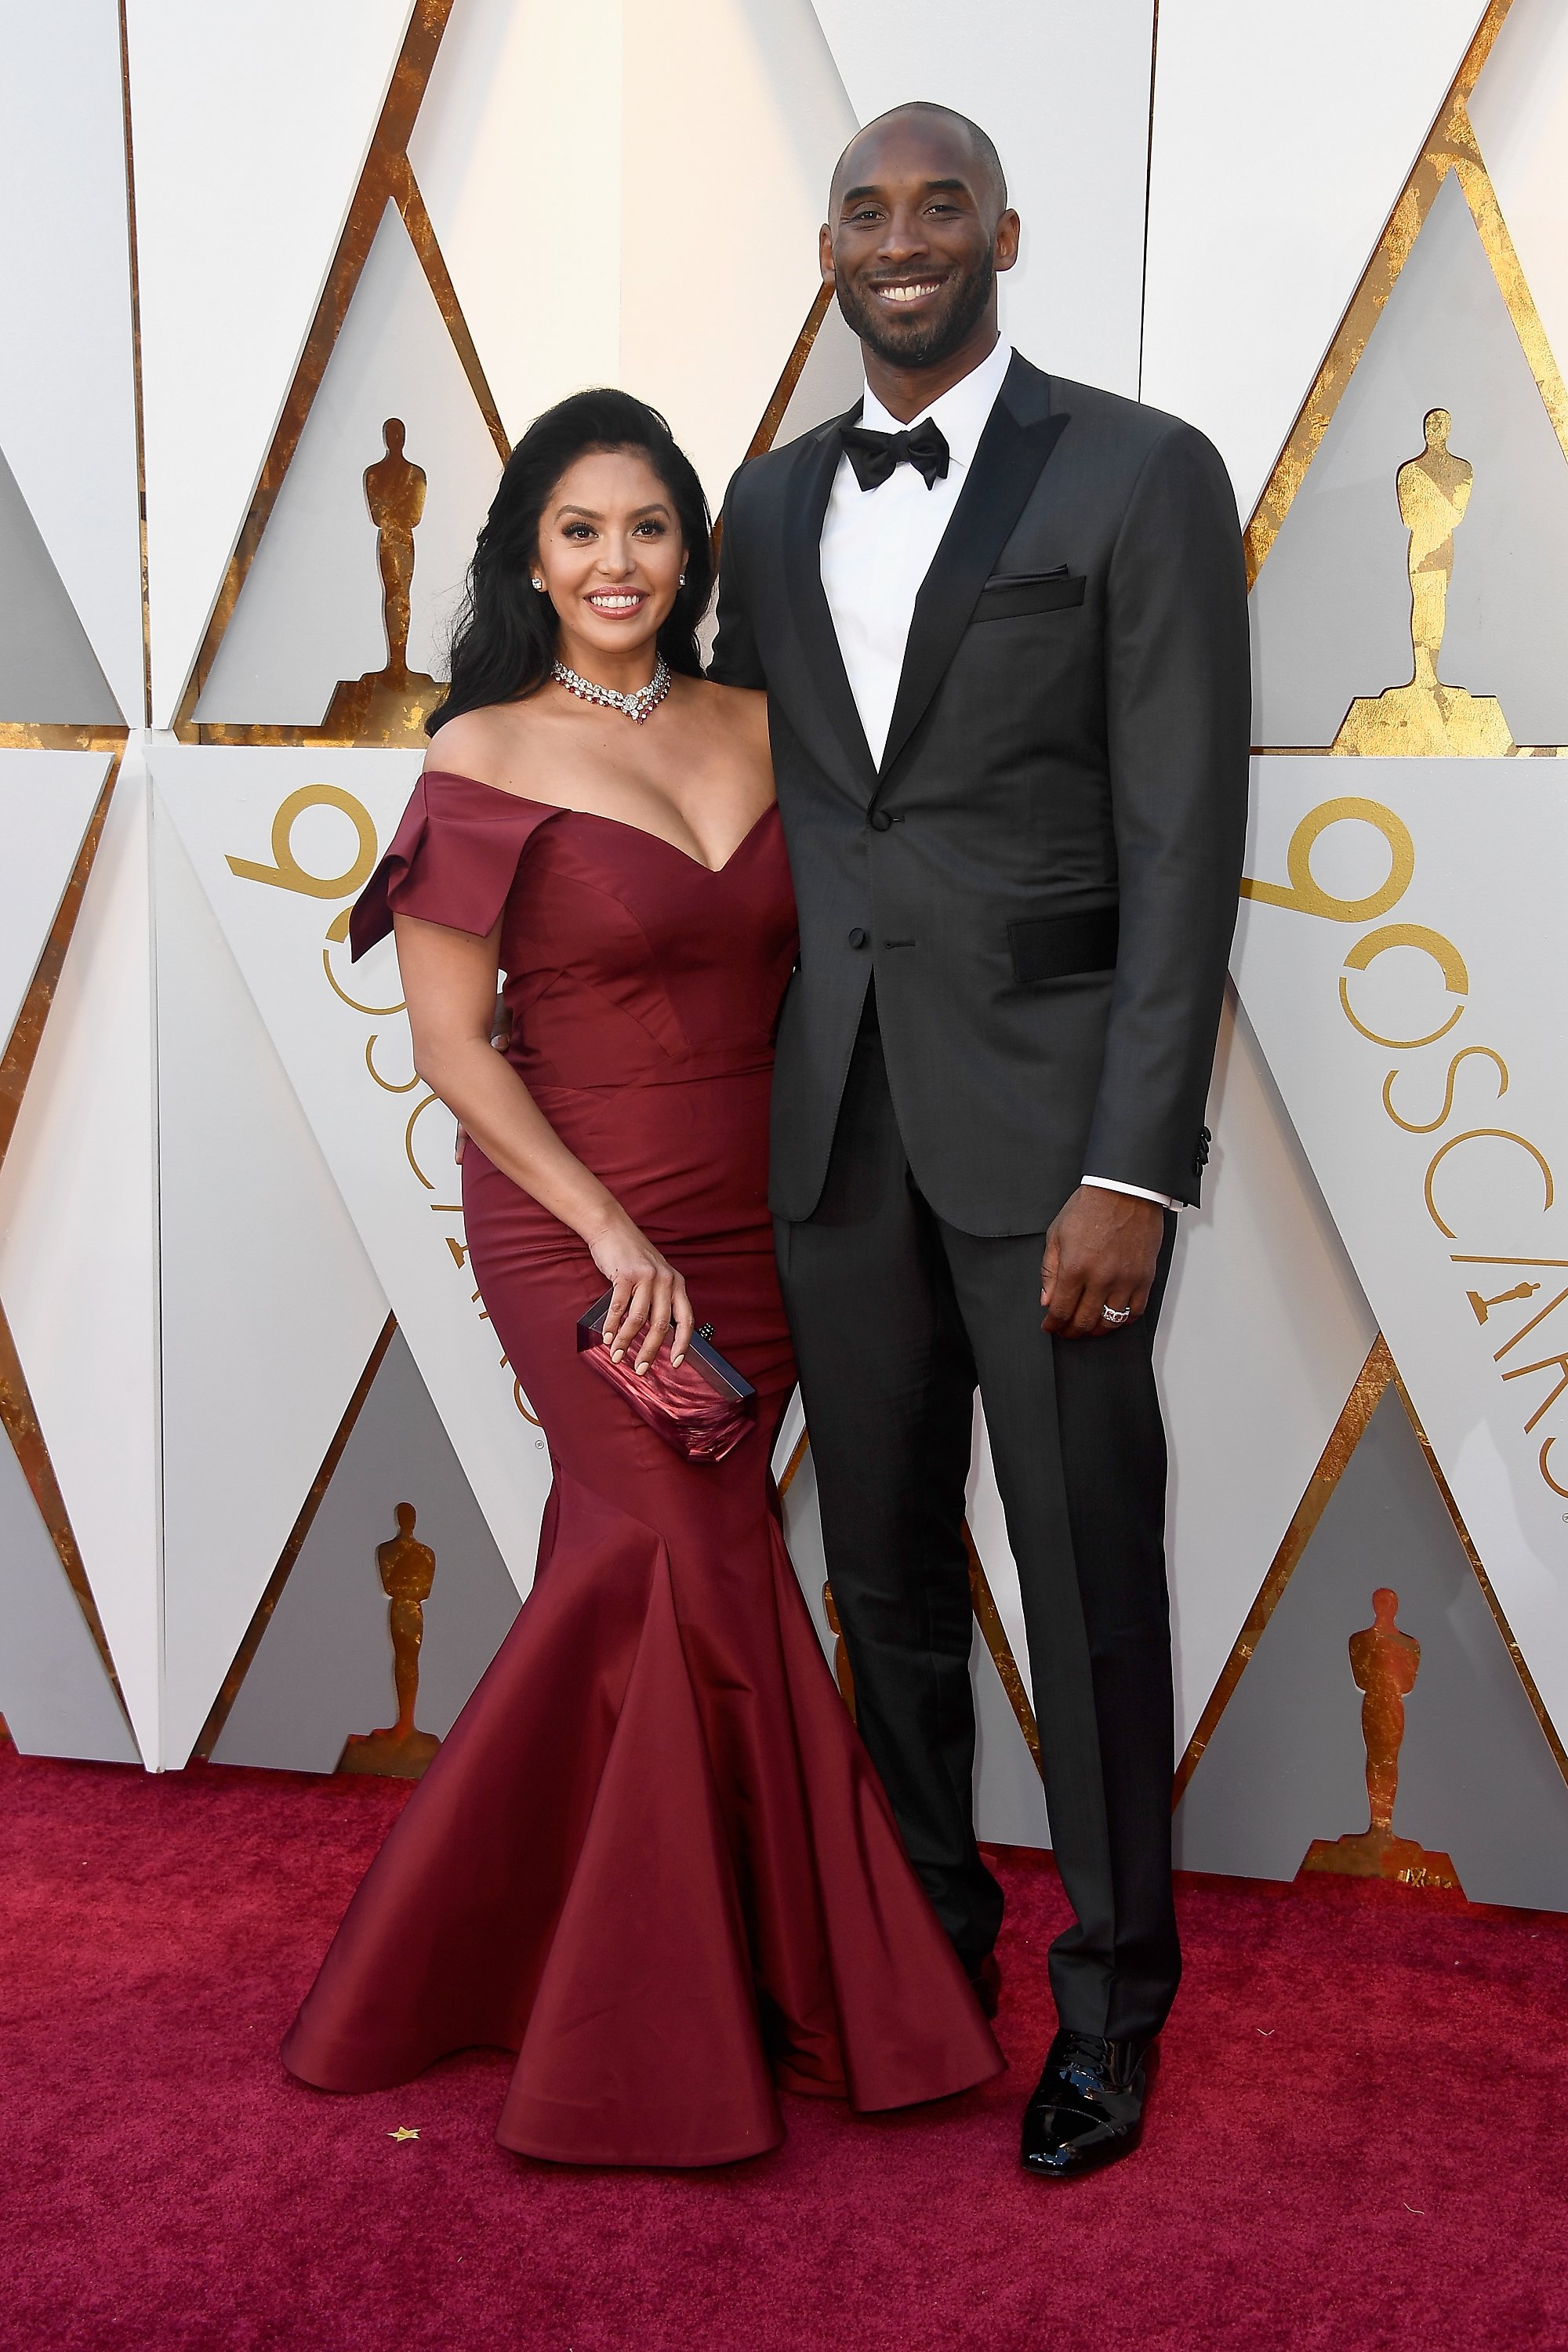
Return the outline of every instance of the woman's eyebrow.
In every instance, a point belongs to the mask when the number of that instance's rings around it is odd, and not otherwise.
[[[572,502],[566,502],[555,511],[559,514],[575,514],[584,519],[596,521],[604,519],[600,511],[585,508]],[[670,510],[665,501],[656,501],[632,510],[635,519],[653,514],[668,514]]]

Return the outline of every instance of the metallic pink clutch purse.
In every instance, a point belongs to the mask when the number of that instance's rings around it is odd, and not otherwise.
[[[637,1376],[632,1350],[616,1364],[601,1336],[613,1293],[608,1289],[577,1323],[576,1346],[588,1367],[609,1383],[656,1433],[689,1462],[717,1462],[731,1452],[754,1424],[755,1391],[711,1344],[712,1325],[700,1327],[680,1366],[671,1366],[668,1337],[645,1374]]]

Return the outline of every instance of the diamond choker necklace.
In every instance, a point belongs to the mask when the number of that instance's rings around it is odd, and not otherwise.
[[[661,654],[658,659],[654,675],[647,684],[627,695],[585,679],[559,661],[553,662],[550,674],[552,679],[583,700],[621,712],[640,725],[668,694],[673,680],[669,666]]]

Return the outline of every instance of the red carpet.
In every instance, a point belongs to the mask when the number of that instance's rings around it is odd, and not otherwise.
[[[816,2102],[789,2099],[787,2147],[749,2167],[689,2175],[570,2173],[501,2154],[490,2141],[509,2062],[488,2054],[451,2062],[405,2092],[349,2100],[309,2093],[283,2076],[275,2049],[357,1875],[406,1792],[397,1784],[202,1769],[158,1780],[119,1768],[24,1760],[0,1748],[3,2346],[50,2352],[775,2352],[1071,2346],[1090,2352],[1226,2347],[1510,2347],[1568,2346],[1568,2211],[1563,2150],[1568,1918],[1477,1909],[1454,1897],[1322,1881],[1299,1890],[1194,1878],[1181,1891],[1187,1970],[1142,2150],[1117,2170],[1068,2190],[1028,2180],[1014,2168],[1016,2114],[1049,2038],[1044,1949],[1064,1910],[1049,1864],[1009,1852],[1001,2034],[1014,2070],[999,2085],[934,2110],[868,2123]]]

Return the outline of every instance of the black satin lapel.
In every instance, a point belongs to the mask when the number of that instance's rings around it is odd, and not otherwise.
[[[997,399],[979,443],[970,474],[916,601],[899,689],[881,766],[885,778],[913,732],[953,657],[984,587],[1069,417],[1061,413],[1020,425],[1003,396]]]
[[[797,467],[785,492],[784,551],[789,603],[805,659],[805,693],[826,717],[848,762],[862,797],[869,798],[877,772],[848,680],[821,579],[820,542],[825,516],[842,453],[837,419],[803,446]]]

